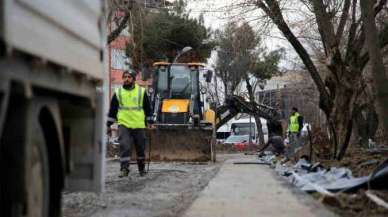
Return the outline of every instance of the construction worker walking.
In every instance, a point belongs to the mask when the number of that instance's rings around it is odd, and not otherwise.
[[[138,169],[140,176],[145,175],[145,145],[146,139],[145,132],[146,124],[151,127],[152,121],[152,113],[149,100],[144,88],[135,83],[136,75],[134,72],[124,71],[122,76],[123,80],[123,86],[117,89],[114,94],[111,101],[107,124],[109,135],[111,131],[110,128],[114,122],[118,122],[118,132],[119,136],[118,141],[120,145],[120,173],[119,177],[124,177],[128,176],[131,151],[132,146],[135,145]]]
[[[301,131],[303,127],[303,118],[298,112],[298,108],[294,107],[293,106],[291,115],[289,120],[288,129],[289,146],[286,153],[286,157],[289,158],[294,154],[296,149],[301,145],[300,140]]]

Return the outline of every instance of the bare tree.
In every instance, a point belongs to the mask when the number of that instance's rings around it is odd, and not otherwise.
[[[372,68],[373,80],[376,88],[377,96],[377,109],[379,112],[380,120],[382,120],[386,131],[388,128],[388,79],[386,74],[382,56],[380,51],[378,33],[375,20],[375,11],[376,11],[373,7],[375,1],[361,1],[360,3],[361,5],[362,17],[364,24],[364,29],[368,34],[365,35],[367,47],[368,52]],[[380,7],[382,2],[380,0]]]
[[[279,0],[236,0],[228,6],[220,9],[235,11],[235,13],[228,12],[228,16],[239,17],[246,17],[256,13],[256,20],[268,17],[277,27],[296,52],[313,80],[319,92],[319,103],[320,107],[327,117],[334,149],[333,154],[337,159],[341,159],[346,152],[353,129],[357,127],[360,134],[366,138],[375,136],[377,121],[374,106],[374,95],[370,83],[365,79],[367,66],[372,64],[368,51],[366,37],[369,33],[361,16],[360,5],[365,0],[289,0],[285,1]],[[375,44],[378,40],[377,50],[384,48],[388,43],[388,29],[387,16],[383,16],[387,11],[387,0],[373,0],[374,5],[371,13],[377,21]],[[294,21],[306,14],[306,19],[302,19],[296,26]],[[323,74],[319,65],[325,66]],[[311,55],[312,50],[317,55]],[[261,11],[254,11],[253,7]],[[294,34],[298,31],[303,34]],[[307,36],[306,33],[314,33]],[[368,113],[365,117],[364,113]]]
[[[370,58],[368,53],[364,52],[366,31],[363,24],[357,12],[358,8],[358,0],[330,1],[316,0],[302,1],[311,11],[314,15],[323,47],[326,59],[326,66],[330,72],[324,80],[319,73],[316,66],[306,48],[294,34],[285,20],[283,14],[279,1],[273,0],[265,0],[261,1],[250,1],[264,12],[272,20],[294,48],[306,67],[315,83],[320,94],[320,108],[326,113],[332,136],[335,150],[334,154],[340,159],[343,157],[348,146],[352,130],[353,124],[354,109],[359,101],[360,92],[365,88],[365,84],[362,73]],[[385,4],[387,0],[380,0],[374,9],[374,17],[382,10],[379,6]],[[381,35],[384,31],[385,27],[377,33],[384,40],[388,35]],[[340,13],[340,19],[335,19],[337,13]],[[387,42],[380,44],[380,48],[384,46]],[[344,31],[345,27],[348,27],[348,32]]]

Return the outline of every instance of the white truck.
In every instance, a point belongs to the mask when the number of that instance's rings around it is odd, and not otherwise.
[[[104,49],[106,42],[104,16],[105,4],[103,0],[1,0],[0,5],[0,173],[0,216],[56,217],[61,215],[61,195],[63,190],[70,191],[78,190],[101,191],[103,187],[104,143],[104,109],[107,99],[104,95],[107,77],[104,61],[106,59]]]

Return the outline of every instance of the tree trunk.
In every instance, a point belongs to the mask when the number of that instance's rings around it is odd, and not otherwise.
[[[260,145],[264,145],[265,144],[264,135],[262,128],[261,120],[260,116],[256,115],[254,115],[255,123],[256,121],[257,134],[258,134],[257,136],[256,143]]]
[[[354,144],[357,144],[361,147],[366,148],[368,144],[367,125],[367,120],[365,109],[358,105],[356,105],[354,111],[353,124],[355,129],[354,134],[355,139]]]
[[[352,130],[352,118],[355,96],[353,87],[346,87],[346,85],[339,86],[339,84],[336,88],[336,94],[333,102],[333,107],[330,114],[329,119],[329,123],[331,128],[331,132],[334,146],[334,156],[340,160],[344,155],[348,147]]]
[[[368,34],[365,34],[366,38],[366,42],[372,70],[373,81],[377,95],[376,101],[379,120],[382,120],[383,126],[385,130],[388,130],[388,83],[388,79],[386,75],[382,57],[381,52],[378,45],[379,40],[378,39],[373,6],[373,1],[360,1],[361,8],[365,31]]]
[[[377,113],[376,113],[374,105],[369,103],[361,106],[360,105],[356,105],[354,109],[353,122],[354,127],[355,129],[353,133],[355,139],[354,143],[360,145],[360,147],[362,147],[367,148],[369,143],[369,139],[375,140],[375,137],[378,125],[378,120]]]
[[[223,81],[224,87],[224,102],[226,100],[229,94],[228,93],[228,86],[226,81]]]
[[[255,119],[258,136],[258,140],[260,145],[262,145],[265,143],[264,138],[264,133],[263,133],[261,121],[260,116],[256,115],[254,115],[254,119]],[[255,98],[253,90],[248,77],[245,78],[246,84],[246,85],[248,92],[250,102],[255,103]]]
[[[132,61],[133,65],[132,65],[135,70],[140,70],[142,66],[143,62],[143,30],[144,32],[143,25],[143,13],[142,9],[139,5],[135,5],[137,6],[134,6],[129,20],[132,31],[133,43],[131,43],[132,49],[131,53]]]

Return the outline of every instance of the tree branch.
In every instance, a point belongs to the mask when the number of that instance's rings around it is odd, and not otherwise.
[[[312,0],[313,4],[314,11],[315,13],[318,26],[318,28],[322,37],[322,40],[325,45],[326,43],[326,49],[329,49],[327,53],[330,55],[330,53],[332,49],[337,47],[339,45],[338,44],[336,40],[336,36],[334,32],[334,28],[330,20],[326,18],[330,17],[328,13],[326,11],[325,6],[322,1],[323,0]]]
[[[379,45],[381,49],[386,48],[384,47],[388,45],[388,23],[385,23],[384,27],[379,33],[378,37],[379,41]]]
[[[357,39],[353,38],[352,43],[348,42],[353,45],[353,50],[356,51],[360,51],[364,46],[366,36],[364,23],[362,23],[360,36]],[[388,43],[388,25],[384,25],[386,26],[378,33],[379,45],[381,49],[385,47]],[[361,71],[365,68],[369,61],[369,57],[368,53],[361,54],[361,52],[358,53],[360,53],[356,61],[361,70],[359,71]],[[387,2],[387,0],[380,0],[375,6],[373,9],[374,13],[375,18],[382,9]],[[359,26],[362,20],[360,19],[356,27]],[[356,30],[357,29],[355,29],[353,34],[355,38]]]
[[[374,11],[374,15],[377,16],[380,11],[384,8],[384,6],[387,2],[387,0],[380,0],[378,4],[375,6]]]
[[[383,29],[379,32],[378,37],[379,41],[378,44],[380,49],[384,49],[388,44],[388,24],[386,24]],[[360,63],[361,71],[365,68],[369,61],[370,60],[368,52],[367,52],[361,56],[359,61]]]
[[[356,22],[356,14],[357,4],[357,0],[353,0],[352,3],[352,22],[349,31],[348,39],[347,43],[346,54],[345,56],[346,62],[349,62],[350,58],[353,55],[354,49],[352,49],[352,46],[355,39],[357,30],[359,23],[360,22]]]
[[[308,70],[317,87],[319,91],[321,96],[321,100],[320,104],[325,113],[329,114],[333,103],[330,97],[320,76],[316,67],[312,61],[307,51],[289,28],[284,19],[281,11],[277,1],[275,0],[265,0],[266,4],[261,0],[255,2],[258,8],[262,9],[272,20],[294,48]]]
[[[111,32],[108,36],[107,43],[109,44],[117,38],[123,30],[127,27],[130,14],[126,12],[126,14],[121,21],[117,28]]]
[[[346,25],[349,14],[350,4],[351,6],[351,0],[345,0],[343,9],[342,14],[340,20],[339,27],[338,25],[336,36],[336,40],[340,43],[344,30],[345,26]]]

